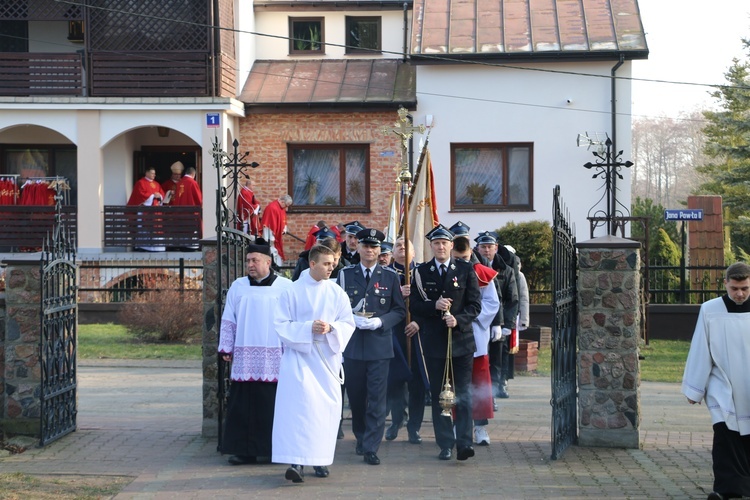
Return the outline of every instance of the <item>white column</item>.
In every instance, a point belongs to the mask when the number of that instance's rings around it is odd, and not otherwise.
[[[95,110],[79,110],[77,114],[78,141],[77,148],[78,211],[78,251],[82,253],[95,253],[102,251],[103,233],[103,190],[104,180],[103,157],[100,142],[100,112]]]

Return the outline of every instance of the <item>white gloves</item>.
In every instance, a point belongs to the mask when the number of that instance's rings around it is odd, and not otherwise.
[[[512,332],[512,330],[507,328],[502,328],[502,335],[503,337],[510,336]]]
[[[354,319],[356,327],[362,330],[375,330],[382,327],[382,320],[379,318],[368,318],[360,316],[354,315]]]
[[[493,343],[502,339],[502,330],[501,326],[492,326],[491,329],[491,335],[490,339]]]
[[[527,325],[521,324],[518,328],[519,331],[523,331],[527,329],[528,327]]]

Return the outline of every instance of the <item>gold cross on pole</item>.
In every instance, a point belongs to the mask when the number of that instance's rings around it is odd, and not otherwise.
[[[401,170],[399,174],[398,181],[403,182],[407,182],[411,180],[411,174],[408,168],[408,140],[412,137],[414,132],[422,134],[426,131],[424,125],[415,126],[411,125],[408,115],[408,111],[403,107],[400,107],[398,111],[399,118],[394,124],[395,128],[383,127],[382,132],[386,134],[394,133],[399,136],[401,143]]]

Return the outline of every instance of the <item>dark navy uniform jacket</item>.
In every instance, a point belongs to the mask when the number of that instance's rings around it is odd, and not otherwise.
[[[472,266],[468,262],[451,258],[447,264],[447,275],[443,281],[433,259],[418,266],[415,271],[410,298],[410,311],[419,325],[424,355],[431,358],[445,358],[447,350],[447,326],[442,318],[443,312],[435,310],[435,303],[441,297],[453,299],[450,312],[458,321],[452,332],[453,338],[452,346],[453,356],[472,354],[477,350],[473,334],[472,323],[481,311],[481,295],[476,274]]]
[[[344,267],[339,273],[337,281],[349,297],[352,309],[356,311],[363,311],[373,313],[372,317],[380,318],[383,323],[381,327],[375,330],[361,330],[357,328],[347,345],[344,354],[345,358],[369,361],[383,359],[389,359],[394,357],[392,338],[393,328],[405,319],[406,313],[404,300],[401,293],[399,275],[393,270],[376,264],[368,286],[365,280],[361,264]]]

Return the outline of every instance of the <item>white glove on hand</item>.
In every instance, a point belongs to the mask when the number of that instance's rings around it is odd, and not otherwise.
[[[286,225],[285,225],[282,231],[282,234],[286,234],[288,233],[288,229]]]
[[[382,320],[379,318],[364,318],[365,322],[364,323],[360,328],[362,329],[371,330],[375,330],[381,327],[382,327]]]
[[[360,329],[366,329],[364,326],[368,320],[369,319],[362,316],[359,316],[355,314],[354,317],[355,326]]]
[[[494,342],[498,341],[502,339],[502,330],[501,326],[492,326],[491,329],[491,341]]]
[[[512,332],[511,329],[506,328],[502,328],[502,335],[503,337],[510,336]]]
[[[523,331],[527,329],[528,327],[527,325],[523,325],[523,324],[518,327],[519,332],[520,331]]]

